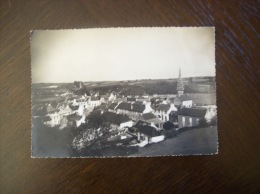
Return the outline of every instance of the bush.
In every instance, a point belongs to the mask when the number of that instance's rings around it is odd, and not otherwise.
[[[211,119],[210,124],[212,126],[216,126],[217,124],[217,117],[215,116]]]
[[[166,130],[169,130],[174,129],[174,124],[172,122],[168,121],[163,124],[163,128]]]
[[[199,126],[201,127],[205,127],[209,126],[209,124],[205,118],[203,118],[199,120]]]

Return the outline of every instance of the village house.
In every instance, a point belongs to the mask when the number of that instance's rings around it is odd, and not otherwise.
[[[83,96],[82,97],[74,99],[73,101],[73,105],[76,106],[80,106],[87,107],[88,105],[88,98],[87,98]]]
[[[91,96],[91,98],[89,98],[89,102],[88,100],[89,105],[95,107],[100,105],[101,104],[100,97],[98,96]]]
[[[132,97],[127,97],[127,101],[130,102],[135,102],[136,100],[136,98]]]
[[[125,115],[128,115],[132,120],[137,121],[141,118],[142,114],[147,113],[152,111],[152,109],[149,102],[144,104],[140,102],[128,103],[130,102],[122,102],[115,108],[117,113]]]
[[[108,96],[108,101],[111,101],[112,102],[116,100],[117,96],[112,93],[111,93],[109,97]]]
[[[121,103],[111,103],[109,107],[108,106],[108,111],[111,112],[117,113],[116,112],[116,107]]]
[[[61,116],[57,113],[59,112],[53,112],[51,113],[50,113],[46,116],[41,119],[43,119],[43,123],[48,126],[52,127],[56,126],[60,124]]]
[[[41,118],[41,120],[44,125],[51,126],[52,123],[51,122],[52,118],[51,120],[50,116],[45,116]],[[40,117],[39,116],[39,118],[40,118]]]
[[[187,95],[181,95],[174,98],[174,105],[177,107],[184,107],[188,108],[192,107],[192,98]]]
[[[140,120],[143,121],[144,121],[152,125],[155,125],[157,128],[162,129],[163,127],[163,123],[165,122],[160,119],[156,117],[156,115],[150,112],[149,113],[145,113],[141,116]]]
[[[121,102],[126,101],[127,97],[126,97],[123,95],[116,95],[116,99],[112,102]]]
[[[68,124],[68,120],[66,116],[65,116],[61,118],[60,123],[59,129],[61,130],[65,128],[65,126],[66,128]]]
[[[103,103],[108,103],[109,99],[109,94],[104,94],[106,95],[100,95],[100,102]]]
[[[122,128],[120,129],[127,127],[132,127],[133,123],[133,122],[128,116],[114,113],[112,112],[105,112],[102,114],[102,118],[103,118],[105,122],[107,122],[112,125],[112,128]]]
[[[78,127],[82,124],[85,123],[85,117],[84,115],[82,116],[75,113],[67,116],[68,122],[69,122],[71,126],[75,126]]]
[[[158,129],[154,126],[146,122],[139,120],[133,127],[129,129],[130,134],[137,134],[137,140],[140,142],[137,144],[139,147],[143,147],[147,145],[147,144],[156,143],[164,140],[165,139],[164,130],[160,129]]]
[[[214,109],[199,107],[194,107],[190,108],[182,108],[178,113],[178,122],[179,128],[187,127],[191,127],[198,126],[201,119],[206,119],[204,120],[209,121],[217,114],[212,110]]]
[[[150,102],[151,101],[150,98],[146,97],[139,97],[135,99],[137,100],[135,101],[144,102]]]
[[[173,111],[177,111],[177,108],[173,105],[175,104],[160,104],[155,110],[155,112],[154,112],[156,116],[160,119],[165,122],[168,121],[169,121],[169,117],[171,112]]]
[[[65,116],[70,115],[74,113],[78,112],[79,108],[78,106],[73,106],[67,105],[66,107],[58,111],[58,110],[50,112],[47,115],[48,119],[43,123],[46,125],[52,127],[56,126],[61,124],[61,119]]]
[[[68,105],[63,109],[62,109],[57,113],[61,116],[65,116],[70,115],[77,112],[79,108],[79,106],[76,106]]]
[[[64,109],[67,105],[67,103],[65,102],[60,102],[56,105],[56,109],[61,110],[59,109]]]

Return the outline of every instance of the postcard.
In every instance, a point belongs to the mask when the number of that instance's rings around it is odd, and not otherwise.
[[[89,158],[100,157],[149,157],[172,156],[209,155],[218,154],[217,108],[216,102],[215,57],[215,27],[134,27],[130,28],[100,28],[56,30],[31,30],[32,111],[32,158],[71,158],[84,157]]]

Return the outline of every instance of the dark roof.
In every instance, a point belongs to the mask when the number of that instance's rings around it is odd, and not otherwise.
[[[129,121],[131,121],[131,120],[128,116],[114,113],[112,112],[104,112],[102,115],[102,116],[104,120],[104,121],[119,125],[122,123]]]
[[[95,107],[94,110],[94,111],[99,110],[99,111],[103,111],[107,110],[106,105],[107,104],[102,104],[100,105]]]
[[[149,120],[157,117],[152,113],[146,113],[142,115],[142,118],[145,120]]]
[[[116,109],[120,109],[125,110],[136,112],[142,113],[145,109],[145,105],[144,105],[141,103],[133,103],[133,104],[125,102],[123,102],[119,104]]]
[[[78,110],[79,108],[79,106],[74,106],[70,105],[69,108],[70,106],[71,110]]]
[[[116,109],[120,109],[127,110],[131,111],[131,103],[123,102],[119,104]]]
[[[93,101],[97,101],[101,99],[99,98],[101,97],[97,96],[98,97],[92,96],[90,100]]]
[[[113,103],[107,108],[109,109],[113,109],[114,110],[117,105],[117,103]]]
[[[150,137],[154,137],[157,136],[156,131],[156,129],[148,124],[148,123],[139,120],[136,125],[133,126],[133,127],[138,129],[139,131],[140,132]]]
[[[66,107],[67,103],[63,102],[58,102],[60,103],[57,103],[56,107],[59,106],[64,106],[65,105]]]
[[[205,117],[207,109],[203,108],[182,108],[179,112],[178,114],[184,116],[196,117],[203,118]]]
[[[145,105],[138,103],[133,103],[132,106],[132,111],[142,113],[145,109]]]
[[[134,103],[139,104],[143,104],[143,102],[141,101],[137,101]]]
[[[161,104],[156,108],[157,110],[168,111],[170,109],[170,105],[168,104]]]
[[[127,101],[136,101],[136,98],[131,97],[127,97]]]
[[[177,98],[181,99],[179,100],[183,102],[184,101],[192,100],[192,98],[190,96],[186,95],[181,95],[181,96]]]
[[[51,118],[48,116],[46,116],[42,118],[43,123],[44,122],[51,121]]]
[[[81,119],[83,117],[79,115],[78,115],[74,113],[75,114],[68,115],[67,118],[69,120],[76,120],[77,121]]]

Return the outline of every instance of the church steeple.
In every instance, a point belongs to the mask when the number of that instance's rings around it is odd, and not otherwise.
[[[182,79],[181,74],[181,68],[179,66],[179,80]]]
[[[177,84],[177,95],[179,96],[183,94],[184,92],[184,86],[181,74],[181,69],[179,66],[179,78]]]

